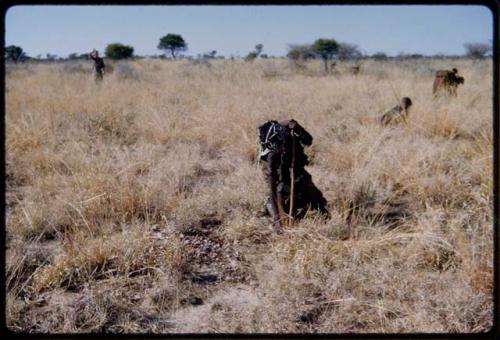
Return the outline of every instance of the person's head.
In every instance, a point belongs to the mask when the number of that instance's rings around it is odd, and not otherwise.
[[[403,109],[407,110],[408,109],[412,106],[412,102],[410,98],[408,97],[403,97],[401,101],[401,105]]]
[[[303,145],[308,146],[312,144],[313,138],[298,122],[293,119],[291,119],[288,126],[290,130],[294,129],[293,130],[294,135],[298,137],[299,140]]]
[[[90,54],[89,54],[91,59],[95,60],[96,59],[99,57],[98,51],[95,49],[94,48]]]

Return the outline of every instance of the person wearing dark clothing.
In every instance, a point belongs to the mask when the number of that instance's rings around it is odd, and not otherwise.
[[[98,52],[98,51],[94,49],[90,54],[90,58],[94,61],[95,75],[95,77],[96,81],[100,81],[103,79],[103,75],[105,70],[105,66],[103,58],[99,57]]]
[[[329,216],[326,206],[327,202],[320,190],[315,186],[310,175],[304,167],[309,164],[307,156],[304,152],[304,147],[312,144],[313,136],[294,120],[290,119],[281,122],[270,120],[258,127],[261,152],[259,157],[268,193],[266,208],[271,217],[276,228],[281,229],[284,221],[288,219],[298,219],[303,217],[308,210],[317,210]],[[291,194],[293,190],[293,200]]]

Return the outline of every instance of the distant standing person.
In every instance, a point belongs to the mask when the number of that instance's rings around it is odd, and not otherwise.
[[[94,49],[93,50],[90,54],[90,58],[94,61],[95,75],[96,82],[97,81],[102,81],[105,69],[105,66],[103,58],[99,57],[98,51]]]

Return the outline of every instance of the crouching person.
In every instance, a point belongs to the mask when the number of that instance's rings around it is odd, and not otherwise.
[[[317,210],[329,216],[326,206],[326,200],[320,190],[314,185],[311,175],[305,170],[305,166],[309,164],[307,156],[304,152],[304,146],[312,145],[313,137],[299,124],[294,119],[279,122],[272,120],[265,123],[258,128],[261,152],[259,157],[268,193],[266,208],[273,220],[275,227],[279,232],[287,221],[302,218],[308,210]]]

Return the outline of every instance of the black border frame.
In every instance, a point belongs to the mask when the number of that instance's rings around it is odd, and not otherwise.
[[[1,286],[0,303],[3,307],[0,311],[0,332],[10,338],[20,338],[31,337],[41,339],[79,338],[92,337],[100,337],[157,338],[180,338],[184,339],[241,337],[278,338],[282,337],[295,338],[311,337],[321,338],[406,339],[500,339],[500,332],[499,325],[500,319],[499,310],[500,306],[499,285],[500,280],[499,259],[499,229],[500,199],[499,195],[500,169],[499,100],[500,93],[499,84],[500,73],[499,52],[500,43],[499,28],[500,0],[440,0],[436,1],[428,0],[376,0],[372,1],[332,0],[292,1],[268,0],[258,1],[254,0],[246,1],[238,0],[234,1],[192,0],[184,1],[172,0],[155,1],[147,0],[143,2],[135,0],[128,1],[110,0],[104,0],[96,2],[81,0],[64,0],[60,2],[52,0],[45,1],[27,0],[9,0],[0,3],[0,25],[2,29],[1,41],[3,50],[5,46],[5,18],[8,8],[19,5],[139,5],[143,6],[154,5],[264,5],[405,5],[469,5],[486,7],[491,11],[493,19],[493,165],[493,227],[494,231],[493,244],[493,326],[488,332],[480,333],[320,333],[263,333],[241,334],[189,333],[184,334],[176,333],[128,333],[124,334],[108,333],[88,333],[68,334],[14,332],[7,328],[5,311],[6,297],[5,255],[6,249],[5,192],[5,175],[6,167],[5,160],[5,65],[3,52],[0,68],[2,75],[2,87],[1,98],[3,113],[0,128],[1,143],[0,156],[3,161],[0,168],[0,175],[4,179],[1,183],[1,208],[2,214],[0,240],[3,246],[0,255],[0,261],[2,265],[0,269]]]

